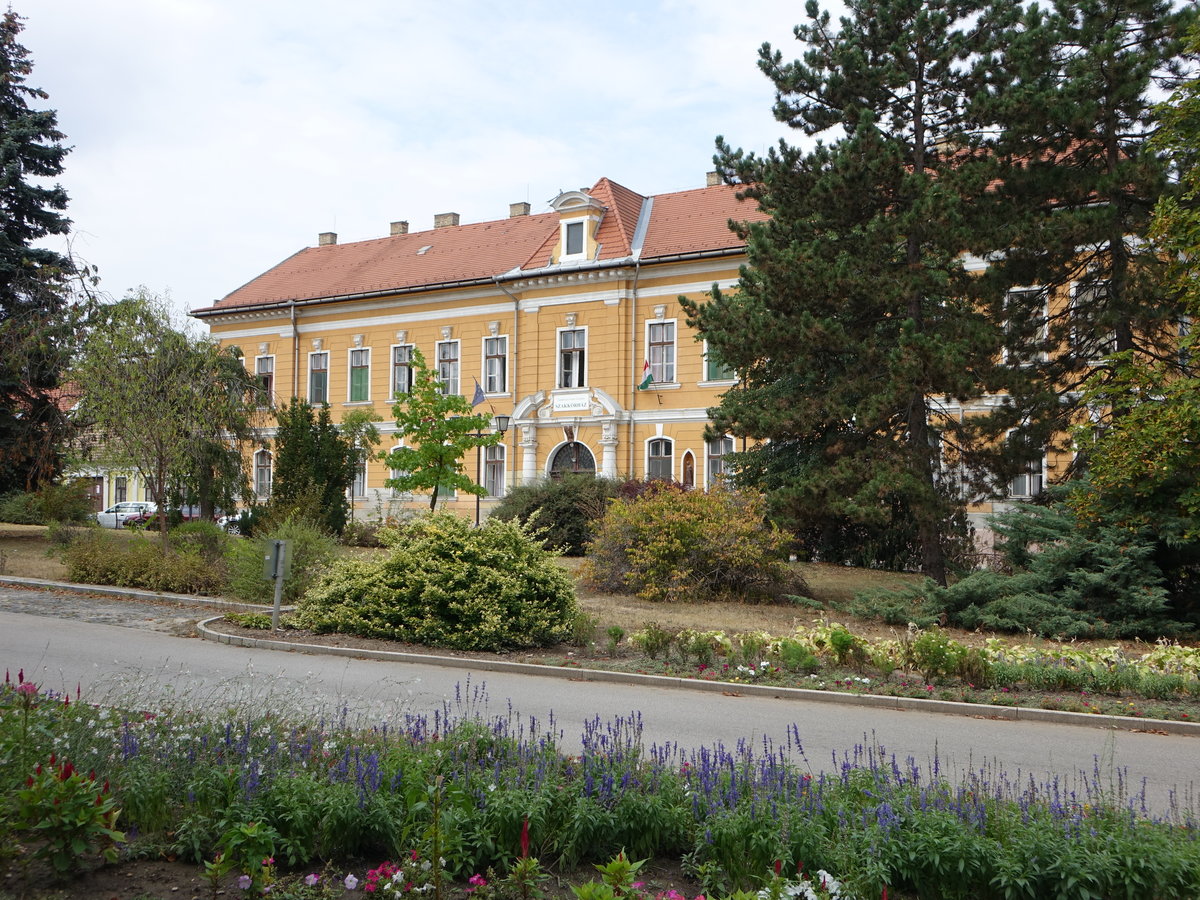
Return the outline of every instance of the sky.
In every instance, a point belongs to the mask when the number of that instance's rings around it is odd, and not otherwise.
[[[624,0],[587,3],[463,0],[12,0],[12,8],[26,20],[21,39],[35,66],[27,83],[49,93],[39,107],[55,109],[70,152],[59,182],[70,195],[71,253],[99,270],[101,290],[116,299],[141,286],[184,311],[209,305],[332,230],[342,243],[386,236],[391,221],[408,220],[411,232],[431,229],[436,213],[458,212],[463,224],[506,218],[510,203],[528,201],[536,214],[559,192],[589,187],[605,176],[645,195],[703,187],[719,134],[736,147],[762,152],[781,137],[799,138],[772,118],[773,86],[757,67],[757,50],[767,40],[793,59],[801,49],[791,33],[803,10],[797,0]]]

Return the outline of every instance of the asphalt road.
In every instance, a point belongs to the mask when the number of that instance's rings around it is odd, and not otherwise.
[[[1192,784],[1199,781],[1200,741],[1194,737],[882,709],[833,704],[509,674],[472,672],[468,660],[461,669],[232,647],[154,630],[154,613],[117,625],[64,617],[49,610],[30,612],[30,604],[12,604],[0,593],[0,660],[13,674],[19,668],[44,687],[82,691],[98,700],[117,696],[146,703],[167,702],[224,709],[244,701],[334,714],[343,707],[364,724],[406,713],[440,711],[447,705],[485,714],[507,714],[511,708],[524,718],[535,717],[538,730],[553,720],[566,748],[577,745],[585,721],[640,714],[645,744],[675,742],[686,748],[768,739],[782,746],[793,724],[804,749],[803,761],[814,771],[833,769],[855,745],[878,745],[895,756],[955,776],[985,768],[1018,781],[1058,776],[1068,788],[1079,783],[1079,773],[1099,772],[1106,785],[1145,786],[1149,809],[1165,814],[1173,803],[1196,810]],[[162,613],[175,624],[178,610]]]

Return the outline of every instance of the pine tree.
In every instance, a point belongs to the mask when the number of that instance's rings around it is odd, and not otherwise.
[[[47,99],[46,93],[25,83],[33,68],[27,50],[16,40],[23,27],[21,18],[10,9],[0,19],[0,494],[12,490],[31,490],[57,476],[61,466],[60,446],[69,428],[59,397],[60,372],[69,360],[66,277],[73,271],[70,260],[58,252],[33,245],[43,237],[67,234],[70,222],[61,214],[68,201],[64,189],[39,182],[60,175],[67,151],[53,111],[31,109],[30,103]]]
[[[998,278],[1013,284],[1037,285],[1045,291],[1016,293],[1007,318],[1026,324],[1009,335],[1027,346],[1037,341],[1043,363],[1029,373],[1041,387],[1041,400],[1025,411],[1044,439],[1079,420],[1079,397],[1115,374],[1133,356],[1175,366],[1179,308],[1165,286],[1166,259],[1147,238],[1155,203],[1171,191],[1166,158],[1153,146],[1155,93],[1174,84],[1182,69],[1184,32],[1197,13],[1164,0],[1058,0],[1046,12],[1028,12],[1024,24],[1025,53],[1008,52],[987,100],[1002,135],[992,146],[1003,166],[1000,194],[1014,215],[1004,254],[992,264]],[[1049,291],[1069,300],[1043,307]]]
[[[762,157],[733,150],[719,138],[717,165],[771,216],[766,222],[743,226],[749,260],[735,294],[716,290],[706,304],[683,302],[690,320],[743,379],[712,412],[715,430],[764,441],[739,459],[740,477],[768,487],[793,521],[868,524],[879,530],[912,529],[924,572],[944,582],[946,524],[963,501],[947,479],[946,459],[969,465],[984,429],[954,412],[957,403],[1005,387],[1006,368],[1000,364],[1001,326],[988,314],[1000,285],[969,273],[962,254],[996,230],[987,188],[995,171],[969,110],[987,35],[1009,27],[1013,16],[979,2],[859,0],[835,30],[813,1],[807,7],[809,22],[795,29],[806,53],[790,64],[765,44],[759,65],[777,87],[776,117],[809,135],[832,137],[809,152],[784,144]]]

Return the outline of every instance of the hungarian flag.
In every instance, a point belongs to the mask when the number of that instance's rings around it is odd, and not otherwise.
[[[646,359],[644,363],[641,382],[637,386],[637,390],[646,390],[653,382],[650,363]]]

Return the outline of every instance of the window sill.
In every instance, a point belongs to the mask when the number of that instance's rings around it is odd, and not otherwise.
[[[360,407],[373,406],[374,402],[370,400],[363,401],[347,401],[342,404],[343,407]]]
[[[682,388],[682,384],[677,382],[671,382],[667,383],[653,383],[642,391],[644,392],[675,390]]]
[[[737,378],[733,378],[731,379],[709,380],[698,382],[698,386],[703,387],[728,386],[732,386],[737,384]]]

